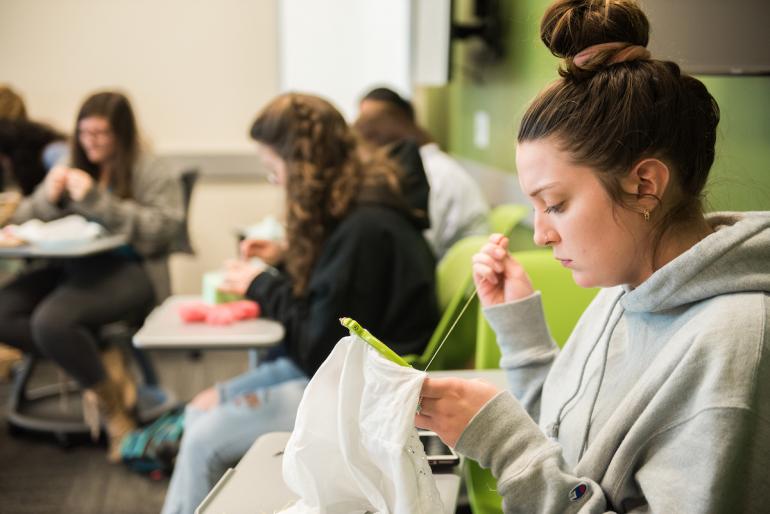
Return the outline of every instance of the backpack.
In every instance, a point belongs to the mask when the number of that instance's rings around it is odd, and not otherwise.
[[[184,426],[184,407],[178,407],[162,416],[150,425],[133,431],[126,435],[122,441],[120,450],[121,460],[131,469],[142,474],[148,474],[155,478],[159,478],[164,474],[169,475],[173,469],[175,459],[179,449]]]

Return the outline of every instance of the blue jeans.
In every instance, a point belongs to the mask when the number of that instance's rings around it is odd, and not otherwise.
[[[273,431],[292,431],[300,400],[309,379],[287,358],[281,358],[261,365],[219,386],[221,403],[207,412],[188,406],[185,412],[185,430],[161,514],[192,514],[211,489],[228,468],[234,466],[259,436]],[[255,407],[243,398],[247,394],[255,394],[259,401]]]

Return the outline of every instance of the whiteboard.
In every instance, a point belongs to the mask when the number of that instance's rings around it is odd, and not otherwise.
[[[280,0],[279,5],[279,86],[282,91],[297,91],[318,94],[333,102],[348,120],[352,120],[358,112],[357,104],[362,95],[373,87],[382,86],[390,87],[406,97],[411,97],[412,89],[410,76],[411,10],[410,0]]]

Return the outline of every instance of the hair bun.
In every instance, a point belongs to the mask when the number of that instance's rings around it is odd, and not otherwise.
[[[646,47],[649,40],[649,21],[635,0],[556,0],[546,11],[542,19],[540,34],[543,42],[555,56],[566,59],[567,71],[560,71],[562,75],[578,74],[579,70],[574,66],[573,59],[582,51],[594,45],[622,42],[615,51],[608,47],[592,59],[590,68],[582,67],[582,71],[601,68],[604,63],[610,62],[616,53],[633,46]]]

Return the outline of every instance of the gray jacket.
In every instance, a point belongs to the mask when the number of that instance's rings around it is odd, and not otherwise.
[[[44,184],[40,184],[33,194],[23,200],[14,214],[12,222],[18,223],[35,218],[48,221],[70,214],[79,214],[104,226],[112,234],[126,234],[129,243],[136,252],[143,257],[143,264],[154,285],[157,302],[162,300],[170,294],[170,282],[168,266],[168,256],[175,242],[182,233],[184,218],[181,184],[161,159],[144,155],[138,161],[133,171],[132,184],[133,199],[122,199],[111,193],[94,187],[81,202],[68,201],[65,208],[49,203],[45,195]]]
[[[766,470],[770,454],[770,213],[721,213],[707,218],[718,230],[659,270],[635,290],[619,287],[603,290],[587,309],[561,352],[553,343],[545,325],[539,295],[486,309],[486,315],[496,332],[502,351],[501,366],[507,370],[511,391],[498,394],[474,418],[459,439],[456,449],[493,470],[506,512],[547,513],[654,512],[677,513],[702,512],[767,512],[770,477]]]

